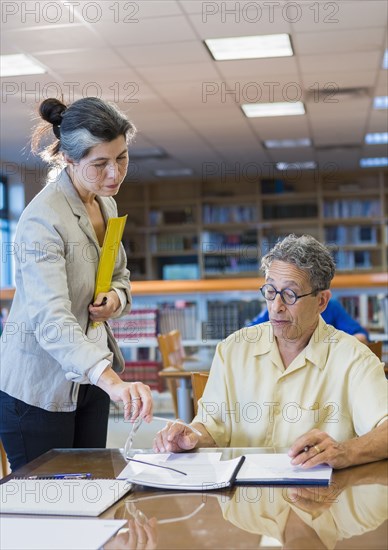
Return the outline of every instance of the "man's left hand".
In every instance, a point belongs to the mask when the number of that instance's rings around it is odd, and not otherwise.
[[[307,469],[323,463],[328,464],[335,469],[345,468],[351,465],[351,459],[349,455],[349,449],[346,442],[341,443],[336,441],[326,433],[317,429],[313,429],[297,439],[290,449],[288,453],[292,459],[291,464],[300,466]]]

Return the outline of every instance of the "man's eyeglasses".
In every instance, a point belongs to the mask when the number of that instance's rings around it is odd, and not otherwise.
[[[283,301],[286,305],[291,305],[295,304],[297,300],[303,297],[315,294],[319,290],[314,290],[311,292],[302,295],[298,295],[291,289],[287,288],[279,291],[271,284],[266,284],[259,288],[264,298],[269,301],[274,301],[278,293]]]

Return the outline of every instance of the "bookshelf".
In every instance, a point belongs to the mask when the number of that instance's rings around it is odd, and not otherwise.
[[[128,365],[144,368],[150,383],[156,369],[161,367],[158,362],[156,332],[166,332],[177,327],[182,331],[184,348],[195,353],[203,351],[209,364],[216,344],[227,335],[243,326],[247,320],[253,318],[265,305],[258,290],[265,280],[258,276],[247,278],[228,278],[172,281],[162,280],[132,282],[133,308],[134,317],[122,318],[112,323]],[[349,313],[360,321],[370,332],[372,340],[382,340],[388,345],[388,272],[360,273],[337,274],[333,280],[331,289],[334,297],[340,300]],[[8,308],[13,297],[14,289],[0,289],[1,308]],[[385,344],[384,361],[388,359],[388,350]]]
[[[120,214],[128,214],[128,222],[125,230],[124,241],[133,280],[180,279],[211,279],[253,277],[257,276],[261,256],[280,238],[292,232],[299,234],[307,233],[333,246],[338,273],[351,273],[355,270],[368,273],[388,271],[388,176],[386,172],[372,171],[353,173],[300,174],[294,178],[229,180],[183,181],[124,184],[117,199]]]

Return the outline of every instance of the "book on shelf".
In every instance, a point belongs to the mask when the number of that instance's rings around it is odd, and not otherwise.
[[[318,209],[317,204],[313,203],[307,204],[291,204],[289,203],[285,205],[283,204],[263,204],[263,220],[276,219],[301,218],[313,218],[317,217],[318,213]]]
[[[128,464],[116,478],[140,485],[164,489],[195,491],[202,491],[215,490],[235,485],[329,485],[332,469],[329,465],[321,465],[307,470],[290,464],[291,458],[286,454],[251,454],[224,461],[220,460],[221,453],[187,453],[171,454],[136,454],[128,459]]]
[[[325,218],[341,218],[366,217],[372,218],[381,216],[381,205],[379,200],[375,200],[343,199],[342,200],[324,201],[324,208],[323,212]]]
[[[207,224],[216,223],[237,223],[252,222],[257,220],[257,208],[254,206],[243,205],[237,206],[222,206],[210,204],[204,204],[202,210],[203,223]]]
[[[161,333],[166,333],[176,329],[180,331],[182,339],[188,340],[197,338],[197,304],[194,302],[189,302],[183,301],[178,303],[174,302],[164,302],[159,305],[159,327]]]
[[[163,369],[161,361],[147,360],[140,360],[129,361],[125,361],[125,368],[123,372],[119,374],[121,380],[128,382],[140,381],[149,386],[151,390],[155,390],[161,393],[164,389],[164,380],[159,376],[159,372]]]
[[[109,323],[116,339],[124,341],[128,341],[140,338],[149,338],[156,337],[158,330],[158,308],[144,308],[142,309],[133,309],[129,314],[117,319],[111,319]]]

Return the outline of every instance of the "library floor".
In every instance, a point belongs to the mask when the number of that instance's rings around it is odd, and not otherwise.
[[[120,408],[111,407],[111,412],[108,425],[107,448],[123,448],[128,436],[132,424],[128,421],[124,421],[122,409]],[[154,402],[154,414],[171,420],[174,416],[171,396],[169,392],[160,392],[153,391],[152,394]],[[148,425],[143,422],[136,435],[135,448],[144,448],[151,447],[154,434],[164,425],[159,421],[153,421]]]

